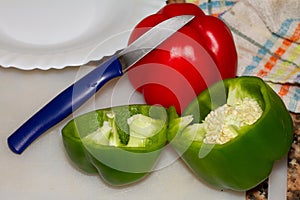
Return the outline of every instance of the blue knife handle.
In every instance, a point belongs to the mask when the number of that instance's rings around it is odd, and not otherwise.
[[[8,138],[8,145],[11,150],[16,153],[20,154],[36,139],[46,131],[64,119],[68,116],[79,107],[92,96],[108,81],[123,74],[122,70],[122,66],[117,56],[112,56],[111,58],[70,86],[53,99],[21,126]]]

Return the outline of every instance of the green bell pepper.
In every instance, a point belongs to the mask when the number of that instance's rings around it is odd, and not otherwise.
[[[186,109],[181,117],[176,117],[175,111],[170,117],[168,133],[168,139],[190,168],[199,178],[212,185],[218,188],[242,191],[250,189],[254,187],[266,179],[271,172],[274,161],[282,158],[287,153],[291,146],[293,138],[293,125],[291,117],[285,106],[279,96],[262,80],[256,77],[239,77],[241,78],[227,79],[217,83],[199,95]]]
[[[262,79],[255,77],[241,77],[221,81],[208,88],[189,104],[182,116],[178,116],[175,108],[171,107],[167,109],[159,106],[139,105],[121,106],[93,111],[75,118],[68,123],[62,130],[63,141],[67,152],[71,160],[82,170],[92,174],[99,173],[107,183],[117,186],[133,183],[145,177],[153,168],[160,154],[167,142],[171,144],[195,174],[202,180],[218,188],[242,191],[253,188],[267,178],[271,172],[274,161],[280,159],[287,154],[293,140],[293,123],[288,111],[280,98]]]
[[[159,157],[161,151],[167,142],[166,137],[168,118],[166,111],[163,107],[143,105],[131,105],[129,106],[121,106],[110,108],[102,109],[87,113],[71,120],[62,130],[62,135],[65,148],[70,158],[76,165],[80,169],[90,174],[99,173],[106,182],[115,186],[119,186],[129,184],[139,180],[147,175],[151,171]]]

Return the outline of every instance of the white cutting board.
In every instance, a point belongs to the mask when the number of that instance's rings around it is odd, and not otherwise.
[[[61,136],[61,129],[73,116],[70,116],[59,124],[48,131],[36,141],[21,155],[17,155],[11,152],[7,145],[7,138],[25,121],[56,95],[93,67],[87,65],[83,67],[70,67],[59,70],[51,69],[46,71],[38,70],[23,71],[15,68],[0,68],[0,187],[0,199],[28,200],[53,199],[81,199],[85,200],[94,199],[110,200],[131,199],[171,199],[176,200],[187,199],[220,200],[245,200],[245,194],[227,191],[221,191],[211,188],[200,181],[190,172],[182,161],[169,148],[165,151],[155,171],[146,178],[138,183],[127,187],[119,188],[113,188],[107,185],[97,176],[87,175],[77,170],[69,161],[65,153]],[[144,103],[142,96],[134,92],[128,81],[126,76],[108,83],[96,95],[74,114],[75,116],[95,109],[124,104]],[[113,41],[119,46],[125,45],[128,38],[123,39],[127,40],[120,43],[116,40]],[[151,12],[160,8],[154,6],[150,8]],[[107,42],[101,45],[106,45],[111,43]],[[150,11],[145,9],[145,13]]]

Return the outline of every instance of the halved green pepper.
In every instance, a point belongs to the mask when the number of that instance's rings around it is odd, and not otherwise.
[[[242,191],[253,188],[267,178],[271,172],[274,161],[282,158],[289,150],[292,143],[293,135],[293,125],[291,117],[285,106],[279,96],[262,80],[256,77],[239,77],[241,78],[228,79],[217,83],[199,95],[186,109],[181,117],[176,117],[176,113],[171,116],[168,133],[168,139],[190,168],[199,178],[212,185],[218,188]],[[242,122],[240,116],[254,118],[251,123],[240,126]],[[221,140],[221,134],[214,134],[217,127],[224,132]],[[219,127],[220,121],[224,123]],[[219,112],[222,108],[224,112]]]
[[[122,106],[98,110],[77,117],[70,121],[62,130],[63,141],[67,152],[72,161],[81,169],[88,173],[99,173],[108,184],[115,185],[124,185],[140,180],[150,172],[167,142],[173,146],[197,177],[218,188],[242,191],[253,188],[268,177],[272,169],[274,161],[282,158],[288,151],[292,143],[293,135],[293,125],[291,117],[281,99],[262,79],[255,77],[239,77],[218,82],[206,90],[188,105],[182,116],[178,116],[174,106],[167,109],[159,106],[139,105]]]
[[[62,130],[63,141],[67,152],[72,161],[82,170],[90,174],[99,173],[107,183],[117,186],[129,184],[141,179],[151,171],[159,157],[160,153],[166,142],[166,134],[168,119],[166,111],[163,107],[143,105],[131,105],[129,106],[121,106],[93,111],[75,118],[68,123]]]

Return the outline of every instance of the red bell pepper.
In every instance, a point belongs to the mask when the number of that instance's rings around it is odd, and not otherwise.
[[[217,18],[212,16],[206,16],[198,6],[190,3],[178,3],[174,4],[168,4],[156,13],[145,18],[138,24],[132,32],[129,40],[129,44],[135,40],[152,27],[169,18],[180,15],[193,15],[196,17],[189,23],[161,44],[158,48],[154,50],[137,63],[133,67],[128,73],[128,77],[134,88],[143,94],[147,104],[159,104],[168,107],[173,105],[179,113],[201,92],[214,83],[222,79],[231,78],[236,77],[237,63],[237,54],[233,38],[231,32],[224,22]]]

